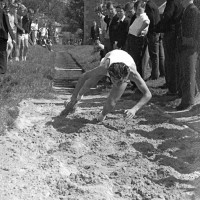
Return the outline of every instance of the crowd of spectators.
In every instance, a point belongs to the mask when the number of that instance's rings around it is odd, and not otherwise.
[[[27,61],[27,55],[30,44],[34,45],[38,44],[46,48],[50,51],[52,51],[51,47],[52,45],[52,32],[51,27],[44,24],[39,28],[38,20],[35,16],[34,10],[30,8],[26,8],[22,3],[21,0],[11,0],[13,1],[0,0],[0,73],[3,74],[6,72],[7,66],[8,61],[12,62],[13,60],[18,61]]]
[[[197,6],[198,1],[188,0],[166,0],[166,6],[162,14],[153,0],[139,0],[129,2],[124,5],[116,5],[111,2],[107,2],[107,4],[98,6],[95,10],[98,16],[99,22],[95,24],[95,28],[99,26],[98,37],[94,33],[94,25],[91,29],[91,35],[95,41],[95,43],[100,49],[100,55],[102,59],[106,53],[115,49],[120,49],[124,50],[130,54],[136,63],[137,69],[141,76],[145,81],[152,80],[156,80],[160,77],[164,77],[166,82],[165,84],[160,87],[163,89],[168,89],[166,95],[174,96],[181,99],[181,103],[175,108],[178,110],[183,110],[191,108],[194,104],[199,93],[200,85],[200,66],[199,61],[200,31],[200,12]],[[147,78],[143,75],[148,65],[151,69],[151,75]]]

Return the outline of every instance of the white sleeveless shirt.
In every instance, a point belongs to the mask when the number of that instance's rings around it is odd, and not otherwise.
[[[108,67],[109,69],[109,66],[113,63],[119,63],[119,62],[123,63],[129,67],[130,71],[134,72],[138,70],[136,70],[136,65],[133,59],[127,52],[122,50],[116,49],[117,50],[113,50],[107,53],[103,59],[101,60],[100,65],[101,66],[102,66],[106,65],[106,61],[108,62],[107,60],[109,60],[109,64]]]

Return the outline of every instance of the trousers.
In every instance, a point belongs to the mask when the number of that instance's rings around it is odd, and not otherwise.
[[[5,74],[7,70],[7,40],[0,38],[0,74]]]

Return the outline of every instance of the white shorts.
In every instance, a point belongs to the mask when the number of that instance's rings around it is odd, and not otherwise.
[[[28,40],[29,34],[28,36],[28,32],[27,34],[18,35],[19,39],[24,40]]]

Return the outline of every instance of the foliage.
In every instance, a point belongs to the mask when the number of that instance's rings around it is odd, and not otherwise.
[[[64,23],[66,20],[64,16],[64,14],[65,8],[67,4],[64,2],[60,0],[27,0],[23,0],[23,3],[26,7],[31,8],[37,13],[42,13],[46,15],[50,20],[59,22],[60,23]]]
[[[65,12],[65,17],[67,17],[69,26],[69,31],[74,32],[76,32],[78,28],[82,29],[83,31],[84,23],[84,1],[82,0],[71,0],[66,7]]]

